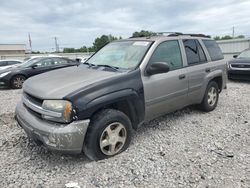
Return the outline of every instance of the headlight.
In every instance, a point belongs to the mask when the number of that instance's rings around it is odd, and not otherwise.
[[[52,112],[50,117],[50,115],[42,115],[43,118],[49,120],[58,122],[62,122],[67,123],[71,121],[72,119],[72,103],[68,101],[62,100],[44,100],[43,105],[42,103],[42,108],[45,110],[49,111],[56,112],[58,113],[60,117],[52,115],[54,114]]]
[[[1,78],[9,74],[11,71],[7,71],[9,72],[5,72],[1,74],[0,73],[0,78]]]

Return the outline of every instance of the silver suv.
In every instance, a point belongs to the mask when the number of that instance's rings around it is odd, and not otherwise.
[[[144,38],[133,38],[112,42],[105,46],[82,65],[49,72],[30,78],[24,83],[22,100],[18,104],[16,110],[16,119],[20,126],[25,130],[29,137],[53,150],[75,153],[84,152],[91,160],[98,160],[113,156],[123,151],[130,145],[132,130],[137,128],[145,122],[167,113],[177,110],[189,105],[196,104],[204,111],[213,111],[217,105],[219,94],[226,85],[227,75],[226,71],[227,67],[220,49],[215,41],[204,35],[174,33],[166,36],[162,35]]]

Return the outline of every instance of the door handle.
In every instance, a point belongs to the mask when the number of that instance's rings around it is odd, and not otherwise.
[[[180,75],[179,74],[179,79],[183,79],[187,76],[184,74]]]
[[[207,73],[211,72],[211,69],[210,68],[206,68],[205,70]]]

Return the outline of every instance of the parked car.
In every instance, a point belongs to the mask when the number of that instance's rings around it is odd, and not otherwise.
[[[22,63],[24,63],[22,61],[18,60],[7,59],[5,60],[0,60],[0,71],[6,69],[13,67],[14,67],[21,64]]]
[[[246,80],[250,80],[250,49],[247,49],[243,51],[238,55],[234,55],[234,59],[229,61],[228,64],[228,78],[231,79],[237,79]]]
[[[11,87],[15,89],[19,89],[23,87],[22,86],[25,80],[35,75],[43,73],[49,71],[61,68],[78,65],[80,63],[66,58],[56,57],[36,57],[30,59],[24,63],[18,66],[3,70],[0,71],[0,85],[2,86],[6,86]]]
[[[16,119],[19,125],[25,130],[29,137],[53,150],[57,150],[72,153],[79,153],[83,151],[91,160],[98,160],[113,156],[125,150],[129,145],[133,128],[135,130],[145,122],[167,113],[177,110],[189,105],[196,104],[203,110],[207,112],[215,109],[219,98],[219,93],[226,87],[227,73],[227,66],[220,49],[215,41],[203,35],[186,35],[177,33],[166,36],[159,36],[144,38],[134,38],[112,42],[107,45],[90,58],[84,65],[58,70],[33,77],[24,83],[22,100],[18,104],[16,108]]]

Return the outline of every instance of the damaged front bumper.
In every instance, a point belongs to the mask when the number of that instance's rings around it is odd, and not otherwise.
[[[51,150],[55,150],[64,152],[69,153],[81,153],[82,151],[84,139],[89,124],[89,120],[75,121],[69,124],[52,123],[41,119],[37,117],[30,112],[26,109],[22,102],[19,102],[16,108],[16,119],[18,123],[25,131],[30,138],[40,141]]]

